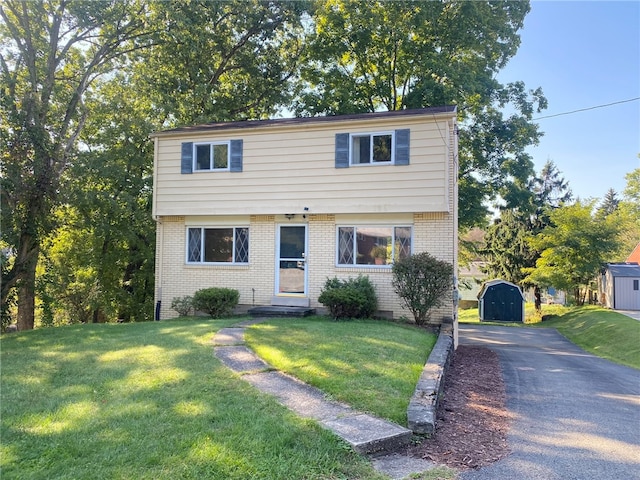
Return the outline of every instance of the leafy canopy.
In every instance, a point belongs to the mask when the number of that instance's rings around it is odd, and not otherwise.
[[[594,201],[587,202],[577,201],[575,204],[561,207],[549,212],[551,224],[547,226],[536,236],[531,238],[532,247],[541,252],[535,268],[530,270],[527,280],[541,286],[551,286],[573,292],[577,304],[584,304],[586,288],[592,282],[617,245],[618,224],[610,217],[603,218],[594,214]]]

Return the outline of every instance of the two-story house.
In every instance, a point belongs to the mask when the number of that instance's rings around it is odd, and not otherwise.
[[[177,316],[170,308],[171,300],[211,286],[235,288],[240,292],[240,309],[258,305],[290,305],[322,307],[317,300],[327,278],[367,275],[376,287],[381,315],[412,318],[393,291],[391,266],[393,259],[424,251],[457,267],[457,148],[456,107],[445,107],[339,116],[203,124],[155,133],[153,215],[157,223],[156,280],[156,316],[163,319]],[[432,314],[433,322],[456,318],[453,292],[446,305]]]

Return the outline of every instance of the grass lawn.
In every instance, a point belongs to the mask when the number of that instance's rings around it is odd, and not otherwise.
[[[301,319],[280,319],[254,325],[244,333],[248,345],[275,368],[288,373],[316,387],[359,410],[366,411],[403,425],[407,424],[406,410],[418,379],[437,336],[412,326],[373,320],[335,322],[325,317],[308,317]]]
[[[528,327],[555,328],[568,339],[585,350],[614,362],[640,369],[640,322],[614,311],[594,306],[572,307],[566,307],[559,305],[543,305],[543,314],[545,318],[543,322],[525,324],[504,322],[503,323],[487,322],[481,323]],[[476,309],[461,310],[459,314],[459,322],[464,323],[479,323],[477,307]],[[533,304],[526,304],[526,313],[528,318],[532,318]]]
[[[236,323],[237,319],[222,320],[190,319],[149,323],[88,325],[52,328],[6,335],[1,340],[0,470],[4,479],[344,479],[382,479],[364,458],[354,453],[339,439],[313,422],[300,419],[269,397],[260,393],[225,367],[212,355],[211,339],[217,329]],[[389,344],[404,341],[389,330]],[[384,343],[373,335],[370,341]],[[351,347],[344,341],[343,349]]]
[[[525,304],[525,324],[517,322],[480,322],[478,308],[462,309],[458,311],[460,323],[475,323],[499,325],[522,326],[540,322],[541,318],[536,314],[534,304],[529,302]],[[542,304],[542,315],[552,315],[563,314],[568,309],[565,306],[557,304]]]
[[[614,311],[594,306],[567,308],[563,311],[551,316],[535,326],[556,328],[563,335],[582,348],[594,354],[618,363],[640,369],[640,322],[627,316]]]

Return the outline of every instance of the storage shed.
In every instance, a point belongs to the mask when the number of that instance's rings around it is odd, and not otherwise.
[[[607,264],[603,271],[600,287],[603,303],[606,307],[618,310],[640,310],[640,264],[633,262],[626,263],[617,263]]]
[[[523,322],[525,317],[525,299],[522,290],[515,284],[500,279],[496,279],[484,283],[478,295],[479,303],[479,316],[481,321],[504,321]]]

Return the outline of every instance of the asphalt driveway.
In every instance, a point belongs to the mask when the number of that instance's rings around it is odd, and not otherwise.
[[[514,416],[508,438],[512,453],[504,459],[488,467],[463,473],[460,478],[464,480],[497,479],[539,480],[640,479],[640,371],[615,364],[585,352],[568,341],[553,329],[535,329],[506,327],[461,325],[459,339],[461,345],[480,345],[492,348],[499,356],[507,389],[507,407]]]

